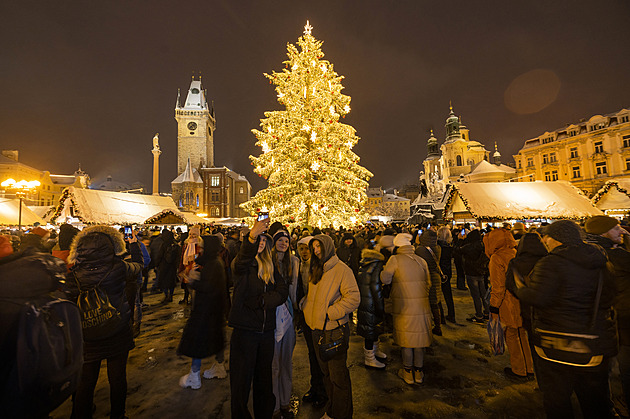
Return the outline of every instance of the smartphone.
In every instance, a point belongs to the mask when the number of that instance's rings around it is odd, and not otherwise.
[[[128,226],[125,226],[124,229],[124,237],[127,241],[128,240],[132,238],[132,227]]]
[[[269,218],[269,213],[267,212],[259,212],[258,214],[257,221],[261,221],[265,220]]]

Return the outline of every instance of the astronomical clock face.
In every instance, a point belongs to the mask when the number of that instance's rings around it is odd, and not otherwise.
[[[199,92],[199,89],[195,88],[192,88],[191,91],[191,93],[195,94],[199,94],[200,90]]]
[[[194,122],[189,122],[187,126],[189,130],[193,131],[197,129],[197,124]]]

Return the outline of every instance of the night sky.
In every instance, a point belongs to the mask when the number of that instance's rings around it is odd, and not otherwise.
[[[193,72],[201,72],[209,101],[214,101],[217,123],[215,134],[215,165],[224,165],[246,176],[256,191],[267,184],[253,172],[247,156],[261,153],[250,130],[258,127],[265,110],[283,109],[263,72],[282,71],[288,43],[296,43],[308,18],[316,38],[324,41],[323,53],[344,78],[345,94],[351,96],[351,113],[342,121],[355,127],[360,140],[354,150],[361,158],[361,164],[374,173],[371,186],[394,187],[417,180],[431,128],[441,144],[450,101],[473,138],[492,150],[496,140],[505,162],[509,162],[526,140],[585,118],[630,107],[630,0],[574,1],[340,1],[143,1],[55,2],[44,0],[28,2],[4,2],[0,7],[0,148],[19,149],[21,162],[57,174],[70,174],[80,165],[98,183],[110,174],[116,180],[128,183],[141,182],[150,190],[152,173],[152,137],[159,131],[162,151],[160,191],[170,191],[170,181],[176,177],[176,125],[174,110],[178,87],[184,98]]]

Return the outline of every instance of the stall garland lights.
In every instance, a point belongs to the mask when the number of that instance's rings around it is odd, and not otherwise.
[[[50,209],[45,215],[45,218],[50,212],[54,213],[50,219],[52,222],[54,219],[54,224],[58,224],[57,220],[65,206],[65,201],[70,198],[70,207],[74,208],[74,217],[78,218],[82,222],[85,224],[92,224],[85,221],[82,217],[80,212],[76,206],[76,204],[74,200],[74,196],[70,194],[69,189],[65,189],[60,198],[57,206]]]
[[[503,221],[507,221],[525,219],[549,219],[548,215],[541,214],[534,216],[529,215],[526,217],[502,216],[485,217],[476,215],[472,210],[468,201],[462,194],[458,194],[465,207],[472,216],[475,219],[482,222]],[[443,214],[446,214],[451,210],[455,194],[457,192],[457,188],[455,185],[451,190],[444,207]],[[562,219],[577,221],[582,221],[590,216],[574,217],[563,216]],[[446,221],[453,221],[455,217],[448,217],[443,215],[443,219]]]
[[[609,191],[614,185],[619,192],[623,193],[630,197],[630,191],[629,191],[621,186],[619,184],[616,180],[607,181],[600,191],[594,196],[592,200],[593,204],[597,204],[605,194],[609,192]]]

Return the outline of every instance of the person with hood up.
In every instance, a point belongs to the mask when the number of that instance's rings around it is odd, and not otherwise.
[[[488,305],[484,297],[487,291],[483,276],[487,273],[488,259],[485,253],[480,230],[474,229],[468,233],[460,249],[463,259],[466,281],[474,304],[475,314],[470,316],[466,320],[473,323],[483,324],[489,317]]]
[[[491,292],[489,306],[490,315],[494,318],[498,317],[504,330],[505,341],[510,357],[511,367],[505,367],[504,372],[508,378],[521,379],[526,379],[534,373],[533,363],[527,334],[524,328],[519,300],[506,287],[506,275],[509,263],[516,255],[516,241],[510,231],[504,228],[497,228],[484,236],[484,245],[486,254],[489,258],[489,278],[491,286]]]
[[[381,274],[383,284],[392,284],[391,298],[393,303],[394,341],[400,346],[403,360],[403,368],[398,371],[398,376],[409,385],[416,383],[421,384],[424,379],[424,356],[425,348],[431,346],[432,340],[431,307],[429,301],[429,294],[431,286],[431,278],[427,264],[424,259],[415,254],[411,241],[411,235],[406,233],[400,233],[395,238],[394,244],[397,248],[396,253],[390,257]]]
[[[361,251],[358,246],[355,236],[351,232],[347,232],[343,235],[336,253],[340,260],[352,269],[353,273],[356,279],[358,276],[359,267],[359,263],[361,256]]]
[[[543,404],[548,418],[573,417],[571,397],[575,391],[584,418],[604,418],[613,417],[608,383],[610,360],[617,352],[617,332],[612,303],[614,295],[614,283],[607,266],[607,256],[601,247],[583,242],[581,228],[571,220],[559,220],[542,229],[544,242],[550,253],[538,262],[530,276],[529,285],[517,280],[517,295],[520,300],[534,306],[534,344],[539,356],[536,371],[538,383],[543,395]],[[541,333],[546,331],[575,335],[589,335],[598,336],[589,345],[591,353],[595,355],[590,366],[580,366],[556,362],[544,351]],[[572,349],[561,339],[554,343],[557,349]]]
[[[201,385],[201,363],[203,358],[216,356],[217,361],[222,361],[224,345],[224,315],[226,303],[225,286],[226,279],[223,264],[218,256],[221,245],[218,236],[202,236],[203,245],[188,275],[189,280],[188,285],[194,294],[190,316],[187,321],[177,350],[178,355],[184,355],[192,358],[191,372],[180,378],[180,386],[184,388],[200,389]],[[203,378],[225,378],[227,373],[223,370],[222,376],[218,377],[215,373],[217,363],[213,364],[212,368],[204,371]]]
[[[441,250],[437,243],[437,234],[435,230],[428,228],[420,236],[418,240],[419,244],[415,251],[416,255],[424,259],[428,267],[431,277],[431,287],[429,293],[429,300],[434,322],[433,335],[442,336],[441,324],[445,323],[445,318],[442,301],[443,297],[441,284],[442,278],[439,262],[441,254]]]
[[[94,388],[97,383],[102,360],[107,359],[107,371],[110,387],[111,418],[124,418],[127,392],[126,368],[129,351],[134,348],[134,344],[131,325],[131,312],[125,290],[128,284],[135,284],[137,276],[142,272],[143,262],[141,251],[134,232],[129,242],[130,260],[125,259],[126,249],[123,235],[115,229],[108,226],[99,225],[86,228],[76,235],[71,246],[68,261],[72,266],[66,282],[69,299],[76,302],[80,291],[96,286],[106,293],[111,305],[115,307],[120,314],[121,319],[118,328],[89,339],[84,335],[84,362],[80,381],[74,398],[73,417],[80,418],[92,418]]]
[[[69,224],[61,224],[59,231],[58,241],[57,245],[53,247],[52,251],[52,255],[61,259],[67,264],[67,261],[70,250],[70,246],[74,237],[78,234],[79,230],[73,226]]]
[[[290,409],[290,401],[293,381],[292,376],[292,360],[296,339],[294,320],[297,307],[297,291],[299,271],[299,259],[290,253],[290,236],[286,230],[280,229],[274,234],[273,239],[272,259],[275,267],[289,284],[289,292],[286,302],[276,308],[276,325],[274,347],[274,356],[272,364],[273,390],[276,398],[274,413],[275,418],[280,416],[284,419],[293,417],[293,413]]]
[[[180,247],[175,241],[174,234],[170,230],[164,229],[161,234],[162,240],[162,244],[155,263],[157,270],[157,278],[158,288],[162,290],[164,294],[164,298],[163,303],[168,303],[173,301],[173,295],[177,278],[177,272],[179,264],[179,257],[181,252]]]
[[[382,290],[382,284],[380,278],[380,274],[383,268],[385,258],[382,253],[372,249],[367,248],[362,250],[358,277],[357,281],[361,297],[361,301],[357,313],[357,334],[364,338],[364,364],[369,367],[381,369],[385,368],[385,364],[376,358],[387,358],[384,353],[379,350],[379,343],[380,325],[384,319],[384,300]]]
[[[253,402],[254,416],[258,418],[272,418],[275,404],[272,375],[276,321],[276,308],[285,302],[289,292],[287,283],[273,263],[271,255],[272,239],[265,232],[269,226],[269,219],[256,222],[245,238],[233,263],[234,283],[232,306],[229,316],[228,325],[233,328],[230,344],[230,368],[231,414],[233,418],[251,418],[248,403],[250,391],[253,386]]]
[[[178,275],[181,282],[181,286],[184,291],[184,297],[178,304],[190,304],[189,300],[188,279],[188,275],[190,271],[194,266],[196,257],[201,253],[204,242],[200,237],[201,233],[200,226],[192,226],[188,233],[188,236],[184,242],[182,248],[183,248],[178,271]]]
[[[619,341],[619,352],[617,357],[626,406],[630,406],[630,253],[623,247],[623,237],[630,237],[629,233],[622,228],[618,220],[608,216],[600,215],[589,218],[585,223],[586,237],[587,241],[601,246],[606,252],[614,272],[615,282],[615,298],[613,302],[617,315],[617,321]]]
[[[317,349],[314,345],[312,335],[313,331],[304,320],[303,314],[299,311],[303,334],[308,348],[309,367],[311,376],[309,390],[303,395],[302,400],[306,403],[312,403],[315,408],[320,408],[326,403],[327,399],[326,391],[323,379],[323,374],[316,355]],[[300,263],[298,285],[296,293],[297,301],[302,301],[304,296],[308,294],[308,289],[310,281],[310,267],[311,253],[309,244],[313,237],[308,235],[298,240],[297,250],[300,257]],[[308,229],[304,230],[308,233]]]
[[[360,293],[355,279],[351,269],[339,259],[335,252],[333,239],[329,236],[324,234],[317,234],[309,243],[311,253],[309,290],[301,303],[306,323],[313,331],[313,346],[317,349],[319,340],[325,338],[332,342],[341,333],[346,344],[346,349],[339,352],[330,361],[322,361],[317,350],[316,352],[320,366],[324,375],[324,382],[328,399],[323,417],[339,419],[351,418],[353,413],[351,384],[349,371],[346,364],[347,360],[347,348],[350,333],[348,324],[349,316],[360,304]]]

